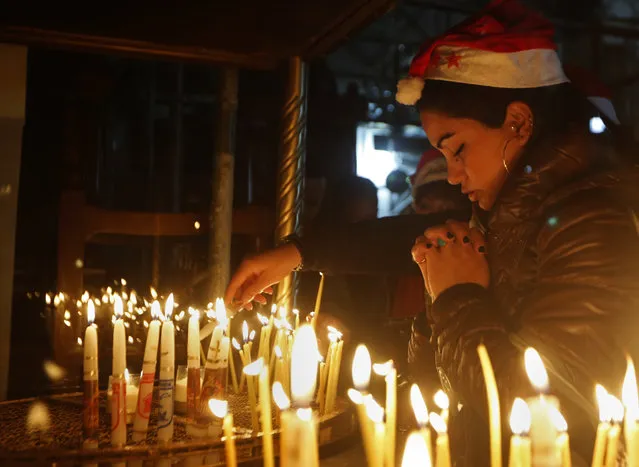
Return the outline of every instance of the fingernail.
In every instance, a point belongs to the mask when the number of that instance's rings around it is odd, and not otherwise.
[[[429,249],[433,247],[433,244],[429,243],[427,243],[426,246],[427,249]]]
[[[478,249],[479,252],[481,253],[485,253],[486,251],[485,247],[484,246],[480,246]]]
[[[451,232],[447,232],[447,237],[448,239],[452,239],[454,238],[454,234]]]
[[[468,242],[469,244],[470,240],[468,236],[464,236],[463,239],[463,243],[467,244]]]
[[[442,247],[446,246],[446,242],[442,239],[440,237],[437,241],[437,245],[440,247]]]

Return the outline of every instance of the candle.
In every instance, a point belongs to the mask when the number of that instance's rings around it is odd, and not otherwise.
[[[365,401],[366,411],[373,427],[373,458],[372,462],[369,462],[369,467],[383,467],[385,462],[385,437],[384,414],[384,410],[374,399],[370,398]],[[392,464],[386,464],[391,466],[394,465],[394,461]]]
[[[429,418],[427,406],[419,388],[416,383],[411,386],[410,395],[411,403],[419,429],[418,433],[424,440],[424,444],[427,448],[426,453],[427,460],[428,465],[432,465],[432,453],[431,455],[432,445],[430,431],[428,427]],[[404,459],[407,458],[405,454]]]
[[[405,446],[401,467],[414,467],[418,466],[425,467],[431,467],[432,465],[430,458],[430,449],[423,436],[416,432],[411,432],[408,437]]]
[[[135,413],[138,401],[139,391],[139,376],[131,376],[128,370],[125,367],[125,377],[126,389],[125,387],[126,402],[127,424],[133,423]]]
[[[392,360],[385,363],[373,365],[374,373],[385,377],[386,389],[386,406],[385,447],[384,452],[385,464],[392,467],[395,463],[395,448],[396,426],[397,396],[397,371]]]
[[[448,424],[449,412],[449,399],[445,392],[440,389],[435,394],[433,399],[436,405],[440,408],[441,412],[441,416],[445,423]]]
[[[256,434],[259,430],[259,426],[257,406],[257,401],[255,391],[255,386],[252,380],[254,376],[259,374],[263,365],[263,360],[256,360],[256,361],[245,366],[243,369],[244,374],[247,375],[247,383],[252,425],[253,430]]]
[[[299,328],[300,324],[300,311],[297,309],[293,309],[292,311],[295,316],[295,328],[293,329],[297,330]]]
[[[328,325],[329,335],[329,339],[334,346],[334,349],[331,355],[331,360],[328,372],[328,376],[326,398],[326,404],[325,409],[327,413],[331,413],[334,409],[341,365],[341,361],[343,346],[342,333],[333,327]]]
[[[328,377],[328,372],[326,371],[327,363],[320,354],[319,358],[319,380],[316,401],[319,405],[319,413],[324,414],[325,410],[326,392],[326,388]]]
[[[319,315],[322,299],[324,287],[325,277],[326,277],[324,273],[320,272],[320,281],[317,294],[315,305],[311,322],[311,324],[315,330],[316,329],[317,321]]]
[[[196,418],[200,405],[200,339],[200,318],[198,310],[192,310],[188,324],[187,347],[187,395],[186,399],[187,405],[187,417],[192,420]]]
[[[501,436],[501,421],[499,397],[494,373],[486,347],[481,343],[477,350],[484,377],[487,394],[488,404],[490,436],[491,467],[501,467],[502,463]]]
[[[216,301],[216,318],[218,323],[213,332],[209,346],[205,368],[204,378],[200,395],[200,415],[207,417],[209,412],[207,409],[207,401],[212,398],[222,400],[226,398],[226,387],[228,366],[229,342],[229,338],[224,335],[228,323],[226,315],[226,311],[223,300],[218,298]]]
[[[365,400],[370,396],[367,391],[370,380],[371,372],[371,359],[369,351],[365,345],[360,344],[356,349],[352,365],[352,377],[355,388],[354,391],[349,390],[349,396],[356,405],[365,450],[367,458],[371,463],[373,456],[373,439],[374,435],[372,426],[369,418],[366,413]]]
[[[174,305],[173,294],[170,294],[165,304],[165,315],[161,330],[160,369],[160,374],[158,396],[159,401],[158,420],[158,442],[161,444],[168,444],[173,439],[174,423],[173,417],[174,403],[174,392],[175,338],[174,326],[172,320],[172,316]]]
[[[530,440],[527,435],[530,428],[531,420],[530,411],[525,401],[520,398],[516,398],[513,405],[510,417],[510,426],[513,434],[510,443],[509,467],[530,467],[531,459],[531,447]]]
[[[83,371],[84,393],[83,429],[84,443],[84,447],[93,449],[98,448],[99,411],[98,344],[97,327],[94,323],[95,317],[95,310],[93,301],[89,301],[87,305],[87,317],[88,325],[85,332],[84,341],[84,356]]]
[[[237,349],[239,349],[239,343],[233,338],[234,344],[233,342],[233,347],[229,345],[229,352],[228,357],[229,367],[231,375],[231,380],[233,388],[234,393],[237,394],[239,393],[239,386],[237,378],[237,373],[235,367],[234,357],[233,352],[233,348],[237,343]],[[230,327],[229,325],[229,336],[230,334]]]
[[[251,363],[250,358],[250,353],[247,345],[249,334],[248,324],[245,319],[242,324],[242,339],[243,343],[240,350],[240,355],[243,365],[246,366]],[[243,372],[240,381],[240,391],[243,391],[244,385],[247,379],[247,376],[245,372]]]
[[[430,423],[438,434],[436,441],[436,460],[435,467],[451,467],[449,440],[447,432],[447,426],[440,415],[431,412],[429,417]]]
[[[550,414],[558,434],[557,441],[556,439],[557,448],[561,461],[561,467],[571,467],[571,458],[569,438],[567,431],[568,427],[565,419],[558,409],[553,406],[550,410]]]
[[[531,421],[530,436],[532,448],[532,467],[558,467],[562,464],[556,444],[557,430],[551,416],[551,407],[558,409],[558,400],[554,397],[544,394],[548,389],[548,375],[539,354],[532,347],[525,350],[525,368],[531,382],[540,395],[526,400],[531,414]]]
[[[161,325],[159,319],[161,315],[160,305],[157,300],[152,303],[151,314],[152,320],[148,328],[143,361],[142,373],[140,378],[138,395],[136,403],[132,439],[137,442],[145,440],[152,406],[153,391],[157,361],[157,357],[160,328]]]
[[[237,459],[233,429],[233,415],[228,412],[228,402],[214,399],[210,399],[209,402],[209,408],[214,415],[219,418],[223,418],[223,429],[225,446],[226,466],[229,467],[237,467]]]
[[[316,420],[310,407],[315,390],[318,364],[317,359],[318,351],[316,335],[311,325],[302,325],[296,332],[292,347],[291,358],[291,390],[292,398],[297,410],[286,410],[281,412],[281,423],[280,454],[282,467],[319,467],[319,457]]]
[[[126,404],[126,383],[125,379],[126,359],[126,337],[123,317],[123,304],[121,298],[116,295],[114,299],[114,315],[115,319],[113,337],[112,380],[111,419],[111,441],[113,447],[121,447],[125,445],[127,440],[126,415],[127,415]]]
[[[623,384],[622,393],[622,400],[626,410],[624,429],[624,435],[626,444],[627,460],[628,467],[637,467],[639,464],[639,431],[637,425],[639,418],[639,397],[637,389],[636,375],[634,364],[631,358],[627,356],[627,369]]]
[[[611,414],[609,404],[609,395],[605,388],[598,383],[595,387],[595,393],[599,409],[599,423],[597,429],[591,467],[603,467],[604,463],[605,450],[607,443],[608,433],[610,429]]]
[[[606,453],[605,457],[606,461],[606,467],[616,467],[617,465],[618,449],[621,432],[621,424],[624,418],[624,407],[620,400],[611,395],[608,395],[608,404],[610,408],[610,412],[612,424],[608,434]]]
[[[261,418],[263,438],[262,446],[263,450],[264,467],[274,467],[274,462],[273,437],[273,432],[271,414],[271,392],[269,389],[269,367],[264,365],[264,359],[260,358],[253,363],[256,367],[259,377],[259,403]]]
[[[266,341],[267,335],[267,328],[269,321],[266,317],[259,313],[255,313],[258,319],[262,325],[260,332],[260,338],[258,347],[258,351],[257,358],[264,357],[264,353],[265,349],[268,344]]]

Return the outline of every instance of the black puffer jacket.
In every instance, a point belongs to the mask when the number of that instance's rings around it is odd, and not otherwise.
[[[637,355],[636,329],[639,325],[639,240],[634,206],[639,205],[639,169],[610,170],[601,150],[583,134],[571,134],[553,143],[541,144],[525,156],[502,190],[485,223],[491,284],[488,290],[476,285],[464,284],[452,287],[440,295],[429,311],[438,368],[443,383],[465,407],[451,423],[455,453],[462,454],[456,465],[487,465],[487,431],[478,429],[486,420],[486,399],[482,373],[476,350],[481,341],[487,346],[495,371],[501,399],[505,433],[509,433],[506,422],[514,397],[532,395],[523,365],[523,347],[533,346],[548,360],[552,392],[559,396],[571,433],[572,447],[590,464],[597,414],[593,400],[595,383],[599,383],[618,394],[625,370],[625,354]]]

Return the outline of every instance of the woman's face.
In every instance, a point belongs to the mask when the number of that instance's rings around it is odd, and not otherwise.
[[[448,172],[448,183],[461,186],[462,191],[473,202],[477,202],[482,209],[488,210],[492,207],[507,176],[503,161],[504,154],[508,166],[512,167],[532,133],[531,114],[527,105],[515,102],[509,105],[504,124],[499,128],[489,128],[477,120],[451,117],[440,113],[423,110],[420,115],[423,127],[432,146],[439,150],[447,160]]]

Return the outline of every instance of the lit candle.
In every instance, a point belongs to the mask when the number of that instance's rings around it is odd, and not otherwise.
[[[126,338],[124,322],[122,318],[123,314],[123,304],[121,298],[116,295],[114,299],[114,317],[116,318],[114,323],[113,342],[112,376],[111,441],[113,447],[121,447],[125,445],[127,440],[126,415],[127,415],[126,404],[126,382],[125,378],[126,360]]]
[[[430,458],[430,448],[427,444],[423,436],[416,432],[411,432],[408,437],[405,446],[401,467],[414,467],[418,466],[423,467],[431,467],[432,465]]]
[[[477,349],[482,369],[487,393],[488,409],[489,416],[491,467],[501,467],[502,463],[501,436],[501,421],[499,397],[493,368],[486,347],[481,343]]]
[[[317,321],[319,314],[321,306],[322,299],[324,287],[325,277],[326,277],[324,273],[320,272],[320,281],[317,294],[314,310],[312,318],[311,323],[314,329],[316,329]]]
[[[161,330],[160,368],[160,372],[158,396],[159,401],[158,420],[158,431],[157,436],[159,444],[166,444],[172,441],[174,428],[173,412],[174,408],[174,394],[175,334],[172,319],[174,304],[173,294],[170,294],[165,304],[165,315]]]
[[[257,374],[259,379],[259,406],[261,417],[263,440],[262,446],[263,450],[264,467],[274,467],[274,461],[273,438],[273,432],[271,414],[271,392],[269,389],[269,367],[264,365],[264,360],[261,356],[260,358],[244,369],[251,374]]]
[[[139,384],[138,397],[136,403],[132,439],[137,442],[145,440],[152,406],[153,391],[157,361],[157,357],[160,329],[161,325],[159,319],[161,315],[160,303],[157,300],[152,303],[151,314],[152,319],[147,332],[142,371]]]
[[[380,405],[372,398],[370,398],[365,401],[366,411],[373,427],[373,457],[372,462],[369,462],[369,467],[383,467],[385,462],[385,436],[384,415],[384,411]],[[394,461],[392,464],[386,464],[391,466],[394,465]]]
[[[258,313],[256,315],[262,326],[260,330],[260,338],[258,347],[258,351],[257,358],[264,357],[265,348],[269,345],[266,341],[267,337],[267,327],[269,322],[268,318]]]
[[[293,309],[292,311],[295,316],[295,328],[293,329],[297,330],[299,328],[300,324],[300,311],[297,309]]]
[[[561,459],[561,467],[571,467],[571,456],[567,422],[561,413],[556,408],[552,407],[550,410],[550,414],[558,434],[556,442],[557,446],[557,450]]]
[[[435,394],[433,399],[436,405],[440,408],[441,412],[441,416],[445,423],[448,424],[449,412],[449,399],[445,392],[440,389]]]
[[[199,401],[200,391],[200,321],[199,311],[195,310],[191,310],[191,314],[188,323],[187,348],[187,395],[186,399],[187,405],[187,417],[192,420],[196,418],[200,405]]]
[[[559,467],[562,461],[556,446],[557,430],[551,416],[551,406],[558,410],[558,401],[555,397],[544,394],[548,389],[548,375],[539,354],[531,347],[525,350],[525,363],[526,371],[531,382],[540,395],[536,397],[530,398],[526,401],[531,412],[531,423],[530,434],[532,449],[532,467]]]
[[[328,377],[328,372],[326,371],[327,363],[320,354],[318,357],[319,361],[319,380],[316,401],[319,405],[319,413],[324,414],[325,410],[326,392],[326,388]]]
[[[216,318],[218,323],[213,332],[208,350],[204,377],[200,397],[200,415],[207,416],[207,401],[210,399],[218,399],[222,400],[226,398],[226,389],[228,365],[229,343],[229,338],[224,335],[228,323],[226,315],[226,311],[223,300],[218,298],[216,301]]]
[[[431,412],[429,417],[430,423],[438,434],[436,441],[436,460],[435,467],[451,467],[450,451],[449,444],[449,438],[447,432],[447,426],[440,415],[435,413]]]
[[[374,435],[372,426],[366,412],[365,401],[367,398],[371,397],[368,393],[368,386],[370,382],[371,370],[371,359],[369,351],[365,345],[360,344],[356,349],[352,365],[352,376],[355,389],[348,392],[350,398],[355,403],[359,419],[366,456],[370,463],[373,458],[373,439]]]
[[[334,350],[331,354],[331,361],[328,370],[326,401],[325,409],[326,413],[330,413],[334,410],[341,366],[341,362],[343,347],[342,333],[332,326],[328,326],[329,334],[329,339],[334,346]]]
[[[510,443],[509,467],[530,467],[531,459],[531,444],[527,434],[530,428],[531,418],[529,409],[525,401],[520,398],[516,398],[513,405],[510,417],[510,426],[513,434]]]
[[[245,321],[243,321],[242,326],[242,344],[241,348],[239,352],[244,367],[251,363],[250,358],[250,352],[248,352],[248,346],[247,346],[249,335],[248,323]],[[239,389],[241,391],[243,391],[244,385],[247,379],[247,376],[245,372],[242,372]]]
[[[624,418],[624,407],[620,400],[611,395],[608,395],[608,404],[610,408],[610,412],[612,424],[608,434],[606,453],[606,467],[617,467],[618,448],[621,432],[621,424]]]
[[[85,332],[84,341],[84,361],[83,366],[84,400],[83,426],[84,444],[84,448],[96,449],[98,445],[99,413],[99,391],[98,344],[97,327],[94,323],[95,317],[95,310],[93,301],[89,301],[87,305],[87,315],[88,325]]]
[[[281,414],[281,423],[280,454],[282,467],[319,467],[319,458],[316,419],[310,406],[315,390],[317,375],[317,362],[318,349],[316,335],[311,325],[302,325],[297,331],[293,342],[291,356],[291,394],[296,410],[284,410]]]
[[[624,433],[627,456],[627,465],[630,467],[637,467],[639,464],[639,438],[638,440],[639,432],[637,425],[639,418],[639,398],[634,364],[631,358],[627,356],[627,369],[622,390],[622,399],[626,410],[624,428]]]
[[[209,408],[214,415],[219,418],[223,418],[223,429],[225,446],[226,466],[229,467],[237,467],[237,459],[233,429],[233,415],[228,412],[228,402],[226,401],[211,399],[209,402]]]
[[[251,419],[253,431],[257,434],[259,430],[258,412],[257,401],[255,391],[255,386],[253,383],[253,379],[254,375],[258,375],[262,368],[263,362],[258,360],[243,367],[243,372],[247,378],[248,395],[251,414]]]
[[[605,388],[598,383],[595,388],[595,393],[599,409],[599,423],[597,429],[591,467],[603,467],[605,452],[607,441],[608,433],[610,429],[611,414],[609,404],[609,395]]]
[[[373,368],[376,374],[385,377],[386,389],[385,414],[386,412],[385,439],[385,447],[384,452],[385,464],[392,467],[395,463],[395,448],[396,426],[397,402],[397,371],[392,360],[382,364],[374,364]]]
[[[284,388],[283,361],[283,355],[281,350],[279,346],[274,346],[275,360],[275,371],[273,381],[279,381]],[[284,390],[288,393],[289,391],[285,388]]]
[[[411,403],[419,429],[418,433],[424,440],[424,444],[427,448],[426,452],[427,456],[428,465],[432,465],[432,453],[431,455],[432,445],[430,431],[428,426],[429,416],[427,406],[419,388],[416,383],[411,386],[410,395]]]

